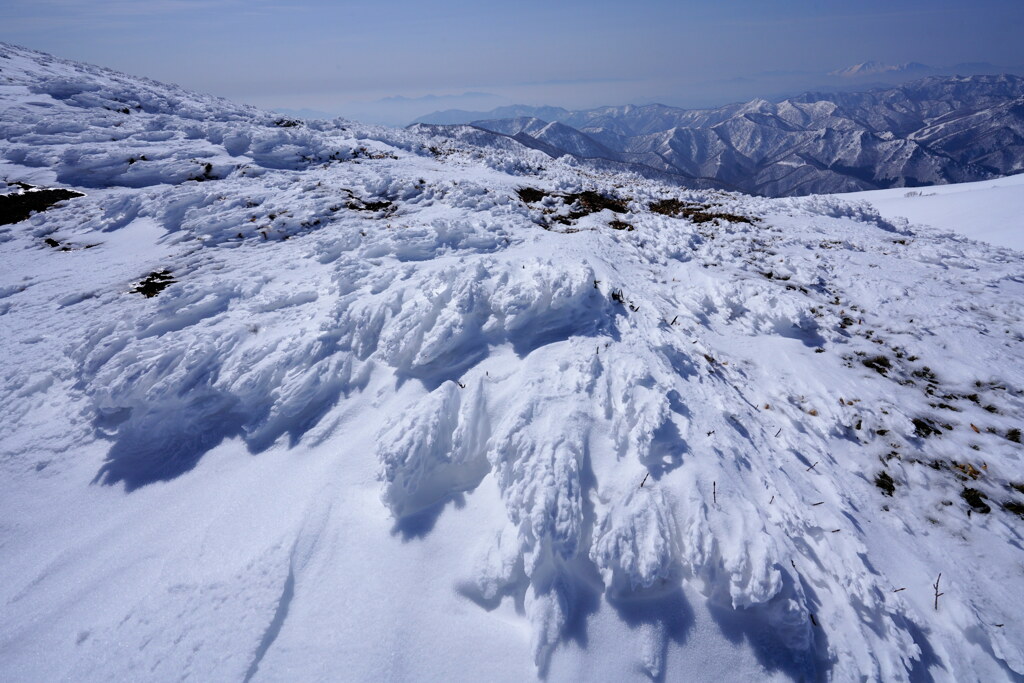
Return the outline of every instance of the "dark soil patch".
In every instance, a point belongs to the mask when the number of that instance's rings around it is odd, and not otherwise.
[[[1017,428],[1012,429],[1008,430],[1006,438],[1011,441],[1019,444],[1022,443],[1022,434],[1021,429]]]
[[[610,210],[616,213],[623,213],[627,212],[626,202],[620,199],[608,197],[592,191],[586,191],[579,193],[563,195],[567,203],[578,203],[585,212],[590,213],[594,213],[606,209]]]
[[[1024,504],[1014,501],[1005,501],[1002,506],[1004,509],[1021,517],[1024,518]]]
[[[970,506],[973,511],[983,514],[987,514],[991,512],[991,507],[985,502],[986,497],[983,493],[976,489],[966,487],[961,491],[961,496]]]
[[[83,196],[85,194],[60,188],[29,191],[19,194],[0,195],[0,225],[12,224],[28,219],[33,212],[44,211],[61,201]],[[25,189],[32,187],[22,184],[18,184]]]
[[[540,201],[549,195],[545,192],[535,188],[525,187],[517,190],[517,194],[523,202],[528,204]]]
[[[891,370],[891,361],[885,356],[880,355],[862,360],[863,365],[877,372],[883,376],[887,376],[888,371]]]
[[[348,203],[347,206],[350,210],[367,211],[376,212],[389,209],[393,206],[393,202],[387,200],[375,202],[368,202],[356,199]]]
[[[915,428],[915,435],[921,438],[926,438],[930,436],[942,434],[940,430],[934,423],[924,418],[914,418],[912,422]]]
[[[635,230],[634,226],[629,223],[615,219],[609,222],[609,227],[618,230],[631,231]]]
[[[607,209],[617,213],[625,213],[627,209],[624,201],[607,197],[591,191],[587,191],[580,193],[561,195],[567,205],[580,207],[573,210],[567,215],[552,216],[552,220],[557,223],[570,225],[585,216]]]
[[[649,204],[649,210],[655,213],[670,216],[678,216],[687,205],[677,199],[666,199]]]
[[[349,200],[346,204],[346,207],[351,210],[376,212],[394,209],[394,202],[389,200],[372,201],[368,201],[359,197],[351,189],[343,188],[343,191],[349,196]]]
[[[882,471],[875,477],[874,484],[886,495],[893,496],[895,489],[895,482],[887,472]]]
[[[100,245],[98,243],[88,244],[81,246],[70,246],[51,237],[46,237],[43,241],[46,245],[52,248],[59,249],[59,251],[66,252],[82,249],[90,249]]]
[[[711,205],[704,204],[686,203],[676,199],[667,199],[649,204],[649,208],[652,212],[674,217],[684,217],[695,223],[704,223],[713,221],[717,219],[721,219],[731,222],[752,224],[759,219],[725,212],[715,211]]]
[[[148,298],[154,297],[171,284],[177,281],[172,276],[169,270],[153,271],[130,291],[141,294]]]
[[[203,173],[199,175],[194,175],[188,179],[200,182],[219,179],[213,174],[213,167],[211,163],[206,163],[202,165]]]
[[[607,209],[615,213],[626,213],[628,209],[627,204],[628,200],[605,196],[597,192],[591,191],[585,191],[577,193],[558,194],[548,193],[537,188],[525,187],[517,190],[517,194],[524,203],[531,204],[542,200],[547,197],[554,197],[561,198],[571,209],[567,215],[555,215],[550,217],[553,222],[565,225],[570,225],[582,217]],[[632,228],[619,227],[615,229],[630,229]],[[624,225],[629,225],[619,221],[615,221]]]
[[[931,370],[928,366],[924,366],[924,367],[918,370],[913,371],[912,375],[917,378],[926,380],[932,382],[937,382],[937,377]]]

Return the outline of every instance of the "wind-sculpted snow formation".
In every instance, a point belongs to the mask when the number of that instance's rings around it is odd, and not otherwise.
[[[0,45],[0,198],[64,185],[83,194],[0,228],[0,469],[1,677],[12,680],[210,679],[580,679],[1015,680],[1024,675],[1024,637],[1014,596],[1024,593],[1021,565],[1024,256],[880,215],[869,205],[824,197],[776,200],[674,187],[509,146],[506,150],[340,121],[300,125],[251,108]]]

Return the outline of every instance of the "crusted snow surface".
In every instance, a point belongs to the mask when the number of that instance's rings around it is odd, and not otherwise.
[[[0,173],[8,194],[64,186],[83,193],[0,230],[0,602],[0,677],[11,680],[193,679],[464,680],[580,679],[1019,680],[1024,674],[1024,635],[1015,596],[1024,594],[1022,444],[1024,255],[883,217],[872,206],[831,197],[773,200],[676,188],[509,146],[501,149],[341,121],[294,125],[271,114],[13,47],[0,45]],[[585,191],[618,203],[599,208]]]

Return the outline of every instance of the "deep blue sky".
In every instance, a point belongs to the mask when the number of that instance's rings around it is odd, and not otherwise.
[[[824,72],[867,60],[890,62],[916,61],[937,65],[982,61],[1015,66],[1024,64],[1024,0],[861,0],[857,3],[822,0],[621,1],[533,0],[496,4],[455,0],[400,0],[393,2],[242,0],[0,0],[0,40],[171,82],[263,106],[299,108],[372,116],[375,108],[396,110],[396,102],[369,105],[380,98],[459,94],[469,91],[487,94],[402,104],[407,109],[486,108],[512,102],[580,107],[657,101],[685,106],[702,106],[760,95],[769,96],[798,82],[813,85],[813,77],[764,73],[781,71]]]

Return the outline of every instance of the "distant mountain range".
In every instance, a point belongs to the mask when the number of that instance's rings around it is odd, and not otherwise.
[[[1007,74],[960,77],[929,77],[896,87],[878,88],[863,92],[811,92],[774,102],[762,99],[711,109],[684,109],[659,105],[604,107],[576,112],[556,107],[510,106],[483,113],[449,111],[421,118],[414,126],[430,127],[432,133],[466,137],[465,123],[496,144],[507,145],[509,139],[556,157],[565,155],[673,178],[680,184],[703,187],[714,186],[755,194],[781,196],[928,185],[977,180],[1024,171],[1024,78]],[[867,62],[854,68],[866,72],[886,66]],[[896,68],[913,70],[924,65],[907,64]]]
[[[920,63],[914,62],[899,64],[887,64],[875,61],[868,61],[849,67],[829,72],[829,75],[844,78],[855,78],[880,74],[904,73],[923,74],[932,71],[932,67]]]

